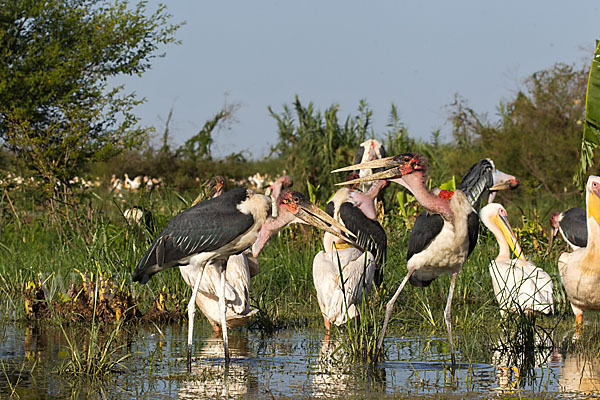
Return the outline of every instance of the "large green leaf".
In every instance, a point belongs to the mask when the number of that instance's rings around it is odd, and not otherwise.
[[[584,122],[580,163],[580,167],[574,178],[574,183],[582,189],[585,182],[584,177],[593,160],[593,150],[600,145],[600,41],[596,41],[596,50],[591,64],[587,87],[585,113]]]

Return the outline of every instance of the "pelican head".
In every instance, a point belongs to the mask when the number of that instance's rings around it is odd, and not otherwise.
[[[525,260],[522,250],[514,233],[509,223],[506,210],[503,206],[497,203],[490,203],[481,209],[480,214],[481,219],[488,228],[491,228],[490,224],[493,224],[501,233],[514,255],[518,258]]]
[[[586,186],[587,215],[588,220],[591,216],[600,226],[600,176],[589,176]]]

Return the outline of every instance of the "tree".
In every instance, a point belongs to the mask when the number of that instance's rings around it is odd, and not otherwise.
[[[211,147],[214,140],[212,136],[215,129],[228,127],[231,123],[235,121],[235,112],[240,108],[239,104],[225,104],[220,111],[204,124],[200,131],[185,142],[177,151],[178,156],[195,162],[199,160],[212,160],[211,151]]]
[[[456,101],[451,119],[454,126],[454,137],[460,151],[459,157],[470,156],[469,147],[494,160],[498,168],[518,177],[524,189],[542,188],[550,193],[559,193],[575,189],[572,178],[578,167],[579,151],[581,144],[581,121],[583,117],[586,82],[586,70],[559,63],[549,68],[535,73],[525,79],[525,90],[519,91],[513,99],[502,103],[498,107],[499,121],[490,123],[484,115],[478,115],[462,101]]]
[[[352,162],[356,151],[371,129],[372,112],[364,100],[360,102],[358,109],[358,115],[354,117],[348,116],[342,124],[338,118],[339,107],[334,104],[323,112],[315,110],[312,102],[305,107],[296,95],[292,110],[288,105],[284,105],[283,112],[278,114],[269,106],[270,115],[277,121],[279,137],[277,145],[272,148],[272,152],[285,159],[287,172],[294,177],[294,187],[303,192],[309,192],[308,181],[315,188],[321,189],[317,195],[319,200],[323,201],[327,200],[340,176],[329,173],[334,169]]]
[[[8,148],[13,151],[53,188],[58,181],[66,184],[78,169],[90,162],[109,158],[140,143],[147,131],[139,126],[132,109],[142,101],[133,94],[124,94],[122,86],[110,88],[109,79],[124,74],[143,74],[150,66],[151,59],[165,55],[157,53],[159,46],[175,42],[174,35],[179,26],[169,23],[170,16],[162,4],[149,15],[144,1],[130,8],[126,1],[80,0],[0,0],[0,136]]]

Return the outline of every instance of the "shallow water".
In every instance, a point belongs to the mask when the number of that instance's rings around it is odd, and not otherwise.
[[[512,368],[510,355],[491,350],[482,360],[463,360],[459,352],[459,368],[452,374],[448,368],[447,337],[425,337],[390,338],[386,343],[389,347],[386,360],[371,371],[366,365],[348,362],[343,350],[338,348],[340,338],[324,339],[322,333],[305,330],[282,330],[271,336],[252,331],[232,331],[230,337],[231,363],[225,368],[221,338],[212,338],[206,328],[197,333],[191,377],[186,374],[186,324],[154,327],[121,334],[122,352],[131,352],[132,356],[124,362],[127,371],[112,374],[102,385],[88,385],[76,379],[60,376],[56,372],[69,355],[64,336],[57,328],[31,328],[8,323],[0,327],[0,399],[16,393],[23,399],[52,398],[112,398],[190,399],[210,397],[233,398],[325,398],[340,397],[351,398],[424,397],[476,398],[505,397],[575,398],[600,396],[600,360],[569,353],[560,354],[558,350],[550,347],[525,357],[529,362],[527,370]],[[83,337],[87,333],[83,330],[74,334]]]

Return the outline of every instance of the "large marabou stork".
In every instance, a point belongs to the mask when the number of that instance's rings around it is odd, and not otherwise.
[[[456,191],[437,191],[438,195],[431,193],[426,186],[428,163],[423,155],[412,153],[406,153],[401,155],[338,169],[333,172],[364,168],[393,168],[342,184],[351,184],[367,180],[386,179],[406,187],[427,211],[418,217],[410,236],[407,254],[407,274],[395,293],[386,306],[386,313],[382,330],[373,359],[377,359],[381,350],[394,303],[408,281],[415,286],[427,286],[438,276],[444,273],[451,274],[450,288],[444,314],[448,332],[452,365],[456,366],[452,335],[451,304],[457,276],[468,256],[475,246],[479,229],[479,220],[473,205],[478,206],[483,192],[500,190],[515,187],[519,184],[515,177],[496,170],[491,160],[487,159],[482,160],[470,169]]]
[[[253,257],[249,249],[239,254],[230,256],[227,261],[225,272],[226,287],[225,292],[226,315],[227,329],[245,325],[251,316],[255,314],[258,310],[251,308],[249,299],[250,285],[250,279],[259,273],[259,266],[258,259]],[[196,299],[196,304],[209,321],[215,334],[221,334],[220,298],[217,289],[220,282],[220,262],[209,261],[205,267],[202,281],[200,285]],[[293,183],[293,179],[288,176],[281,176],[270,187],[270,195],[273,212],[271,216],[276,217],[278,208],[277,203],[284,188],[289,188]],[[208,181],[208,192],[213,198],[221,195],[224,182],[223,177],[217,176]],[[193,287],[194,278],[182,273],[185,281]]]
[[[549,274],[526,259],[508,220],[507,213],[503,206],[497,203],[490,203],[481,209],[480,217],[485,226],[494,234],[499,246],[499,252],[496,258],[489,263],[489,270],[492,280],[494,292],[502,315],[506,312],[528,312],[535,311],[547,314],[553,312],[553,283]],[[515,255],[516,259],[511,259],[511,252]]]
[[[587,243],[586,211],[581,208],[572,208],[564,212],[555,212],[551,215],[550,220],[552,230],[549,244],[548,246],[550,250],[556,235],[559,232],[567,244],[574,250],[581,248],[586,247]]]
[[[368,192],[364,194],[358,190],[340,188],[326,205],[326,212],[351,231],[355,235],[357,243],[362,249],[352,246],[327,232],[323,236],[324,250],[316,254],[313,263],[313,279],[320,309],[324,319],[325,328],[329,333],[331,322],[339,326],[358,314],[357,307],[361,302],[363,293],[369,290],[375,278],[376,284],[381,284],[381,264],[385,256],[387,244],[387,237],[385,231],[377,221],[374,200],[380,190],[387,184],[381,180],[373,184]]]
[[[570,253],[562,253],[559,258],[558,265],[561,278],[576,318],[577,328],[581,329],[583,321],[583,310],[600,310],[600,267],[600,176],[589,176],[586,186],[586,219],[588,238],[586,247],[578,249]]]
[[[240,253],[254,244],[259,237],[259,233],[265,226],[272,227],[276,226],[280,229],[297,217],[308,223],[337,235],[338,231],[333,230],[330,225],[351,233],[313,204],[307,201],[301,201],[289,191],[279,202],[280,214],[276,219],[269,218],[271,211],[271,198],[244,188],[237,188],[224,193],[218,197],[201,202],[177,215],[168,222],[137,265],[132,277],[133,281],[145,284],[154,274],[178,265],[182,274],[189,276],[194,288],[188,306],[189,327],[188,332],[188,352],[187,357],[188,371],[191,371],[191,360],[195,301],[206,263],[213,260],[221,264],[220,292],[221,328],[222,326],[226,362],[229,362],[225,299],[226,295],[225,262],[229,256]]]
[[[377,160],[385,157],[385,148],[377,139],[368,139],[359,145],[359,147],[355,155],[354,164],[363,164],[367,162]],[[359,170],[359,177],[361,178],[369,176],[378,171],[371,168],[364,168]],[[368,182],[361,182],[358,187],[365,194],[371,187],[372,183],[367,181]]]

